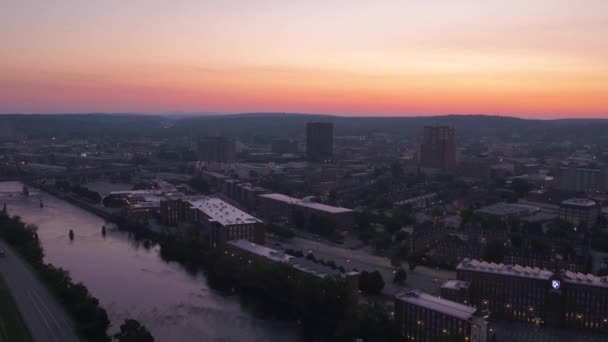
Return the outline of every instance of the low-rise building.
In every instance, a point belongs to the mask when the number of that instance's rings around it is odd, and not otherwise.
[[[181,192],[177,191],[174,187],[163,190],[142,190],[120,191],[113,191],[107,196],[113,201],[120,201],[124,203],[129,213],[132,215],[143,217],[159,214],[161,210],[161,201],[172,198],[180,198],[186,196]]]
[[[227,241],[244,239],[260,244],[264,244],[264,231],[263,222],[259,219],[233,206],[219,198],[201,196],[196,197],[186,197],[161,201],[161,219],[164,224],[176,224],[180,222],[190,222],[200,227],[208,238],[212,247],[222,247]]]
[[[395,320],[405,341],[433,341],[452,340],[476,342],[483,342],[488,341],[488,326],[484,313],[476,308],[438,297],[416,290],[410,290],[405,292],[397,294],[395,298]]]
[[[441,297],[445,299],[468,305],[470,304],[470,295],[469,291],[470,287],[470,283],[466,281],[451,279],[443,283],[440,289]]]
[[[415,197],[400,201],[394,203],[395,206],[410,206],[416,209],[425,209],[434,205],[438,201],[437,197],[437,193],[431,193],[429,194]]]
[[[553,273],[544,269],[512,265],[498,264],[465,259],[457,267],[457,278],[470,283],[471,305],[489,310],[494,317],[524,321],[532,323],[538,318],[543,321],[547,319],[546,302],[550,283]]]
[[[346,208],[327,205],[315,202],[307,198],[303,199],[296,198],[281,194],[276,193],[259,195],[258,210],[262,216],[270,219],[281,218],[292,220],[297,212],[301,214],[308,222],[312,216],[323,217],[329,219],[335,224],[337,229],[350,229],[354,222],[354,211]]]
[[[258,203],[258,196],[269,192],[264,188],[255,186],[250,183],[246,183],[240,182],[235,179],[228,179],[223,182],[222,189],[222,193],[238,203],[249,210],[256,210]]]
[[[247,240],[232,240],[227,242],[224,246],[228,252],[243,256],[260,260],[286,264],[301,274],[306,274],[323,279],[330,278],[345,279],[349,297],[350,303],[355,303],[358,301],[359,287],[359,273],[353,271],[347,272],[343,270],[325,265],[308,259],[304,257],[295,257],[274,249],[257,244]]]
[[[557,326],[563,326],[608,332],[608,276],[602,277],[562,270],[554,272],[544,269],[483,262],[466,259],[457,268],[457,278],[470,283],[470,298],[472,305],[489,310],[492,316],[528,322],[534,324],[547,324]]]
[[[608,276],[599,277],[589,274],[584,274],[567,271],[562,273],[560,279],[556,280],[558,285],[558,290],[562,290],[563,303],[562,301],[563,318],[567,326],[577,328],[583,328],[603,331],[608,333]]]
[[[492,205],[486,206],[475,211],[478,215],[494,217],[501,219],[516,218],[521,218],[533,215],[541,211],[539,207],[517,203],[497,203]]]

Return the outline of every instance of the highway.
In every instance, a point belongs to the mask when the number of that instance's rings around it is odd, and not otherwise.
[[[29,265],[11,248],[4,241],[0,240],[0,248],[6,253],[6,257],[0,257],[0,272],[4,278],[14,298],[18,308],[35,342],[80,342],[75,333],[74,324],[58,302],[38,279]]]

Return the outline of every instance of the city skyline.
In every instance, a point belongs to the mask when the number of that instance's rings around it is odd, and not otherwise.
[[[143,113],[194,112],[217,113],[268,112],[320,113],[354,116],[403,116],[461,114],[481,114],[538,118],[558,118],[569,117],[606,118],[608,105],[608,46],[603,42],[608,30],[608,3],[601,1],[574,3],[570,1],[504,2],[495,1],[435,2],[332,2],[310,1],[300,4],[271,1],[200,2],[184,1],[173,3],[146,1],[92,3],[21,1],[9,0],[0,17],[4,25],[0,37],[3,53],[0,57],[0,113],[138,112]]]

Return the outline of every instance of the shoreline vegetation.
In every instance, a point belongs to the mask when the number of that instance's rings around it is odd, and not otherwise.
[[[100,304],[98,299],[94,297],[82,283],[75,283],[66,270],[44,262],[44,252],[37,235],[37,227],[23,222],[19,216],[10,217],[6,212],[0,212],[0,237],[19,253],[33,269],[40,280],[47,287],[68,313],[74,322],[77,335],[89,342],[109,342],[113,339],[108,333],[110,322],[106,311]],[[145,341],[153,342],[154,340],[145,327],[133,320],[126,320],[125,324],[132,321],[138,324],[127,324],[126,329],[133,327],[134,331],[127,331],[120,335],[115,336],[119,342],[130,341],[127,337],[135,336],[146,337]],[[26,339],[14,339],[21,341],[29,341]]]
[[[0,215],[0,236],[10,245],[32,266],[38,277],[55,296],[73,319],[78,335],[91,342],[107,342],[111,340],[107,331],[110,325],[107,313],[99,304],[98,300],[92,296],[86,287],[81,283],[74,283],[66,270],[44,262],[44,252],[37,235],[37,227],[24,223],[19,216],[10,217],[3,211]]]
[[[0,339],[4,341],[15,341],[32,342],[33,340],[27,328],[12,296],[9,289],[7,287],[3,277],[0,276]]]

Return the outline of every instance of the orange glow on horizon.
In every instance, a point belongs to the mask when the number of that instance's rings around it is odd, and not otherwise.
[[[236,4],[209,4],[188,0],[172,5],[155,0],[124,3],[113,0],[87,6],[60,1],[54,6],[29,0],[7,0],[14,3],[0,17],[7,29],[0,32],[0,43],[4,48],[0,60],[0,113],[95,112],[291,112],[348,115],[404,115],[485,114],[548,118],[567,117],[608,117],[608,20],[608,2],[591,0],[583,6],[566,0],[512,1],[464,1],[456,7],[452,2],[410,3],[386,0],[374,5],[339,1],[331,4],[315,0],[300,5],[271,0],[253,0]],[[38,13],[39,20],[25,28],[21,17]]]

